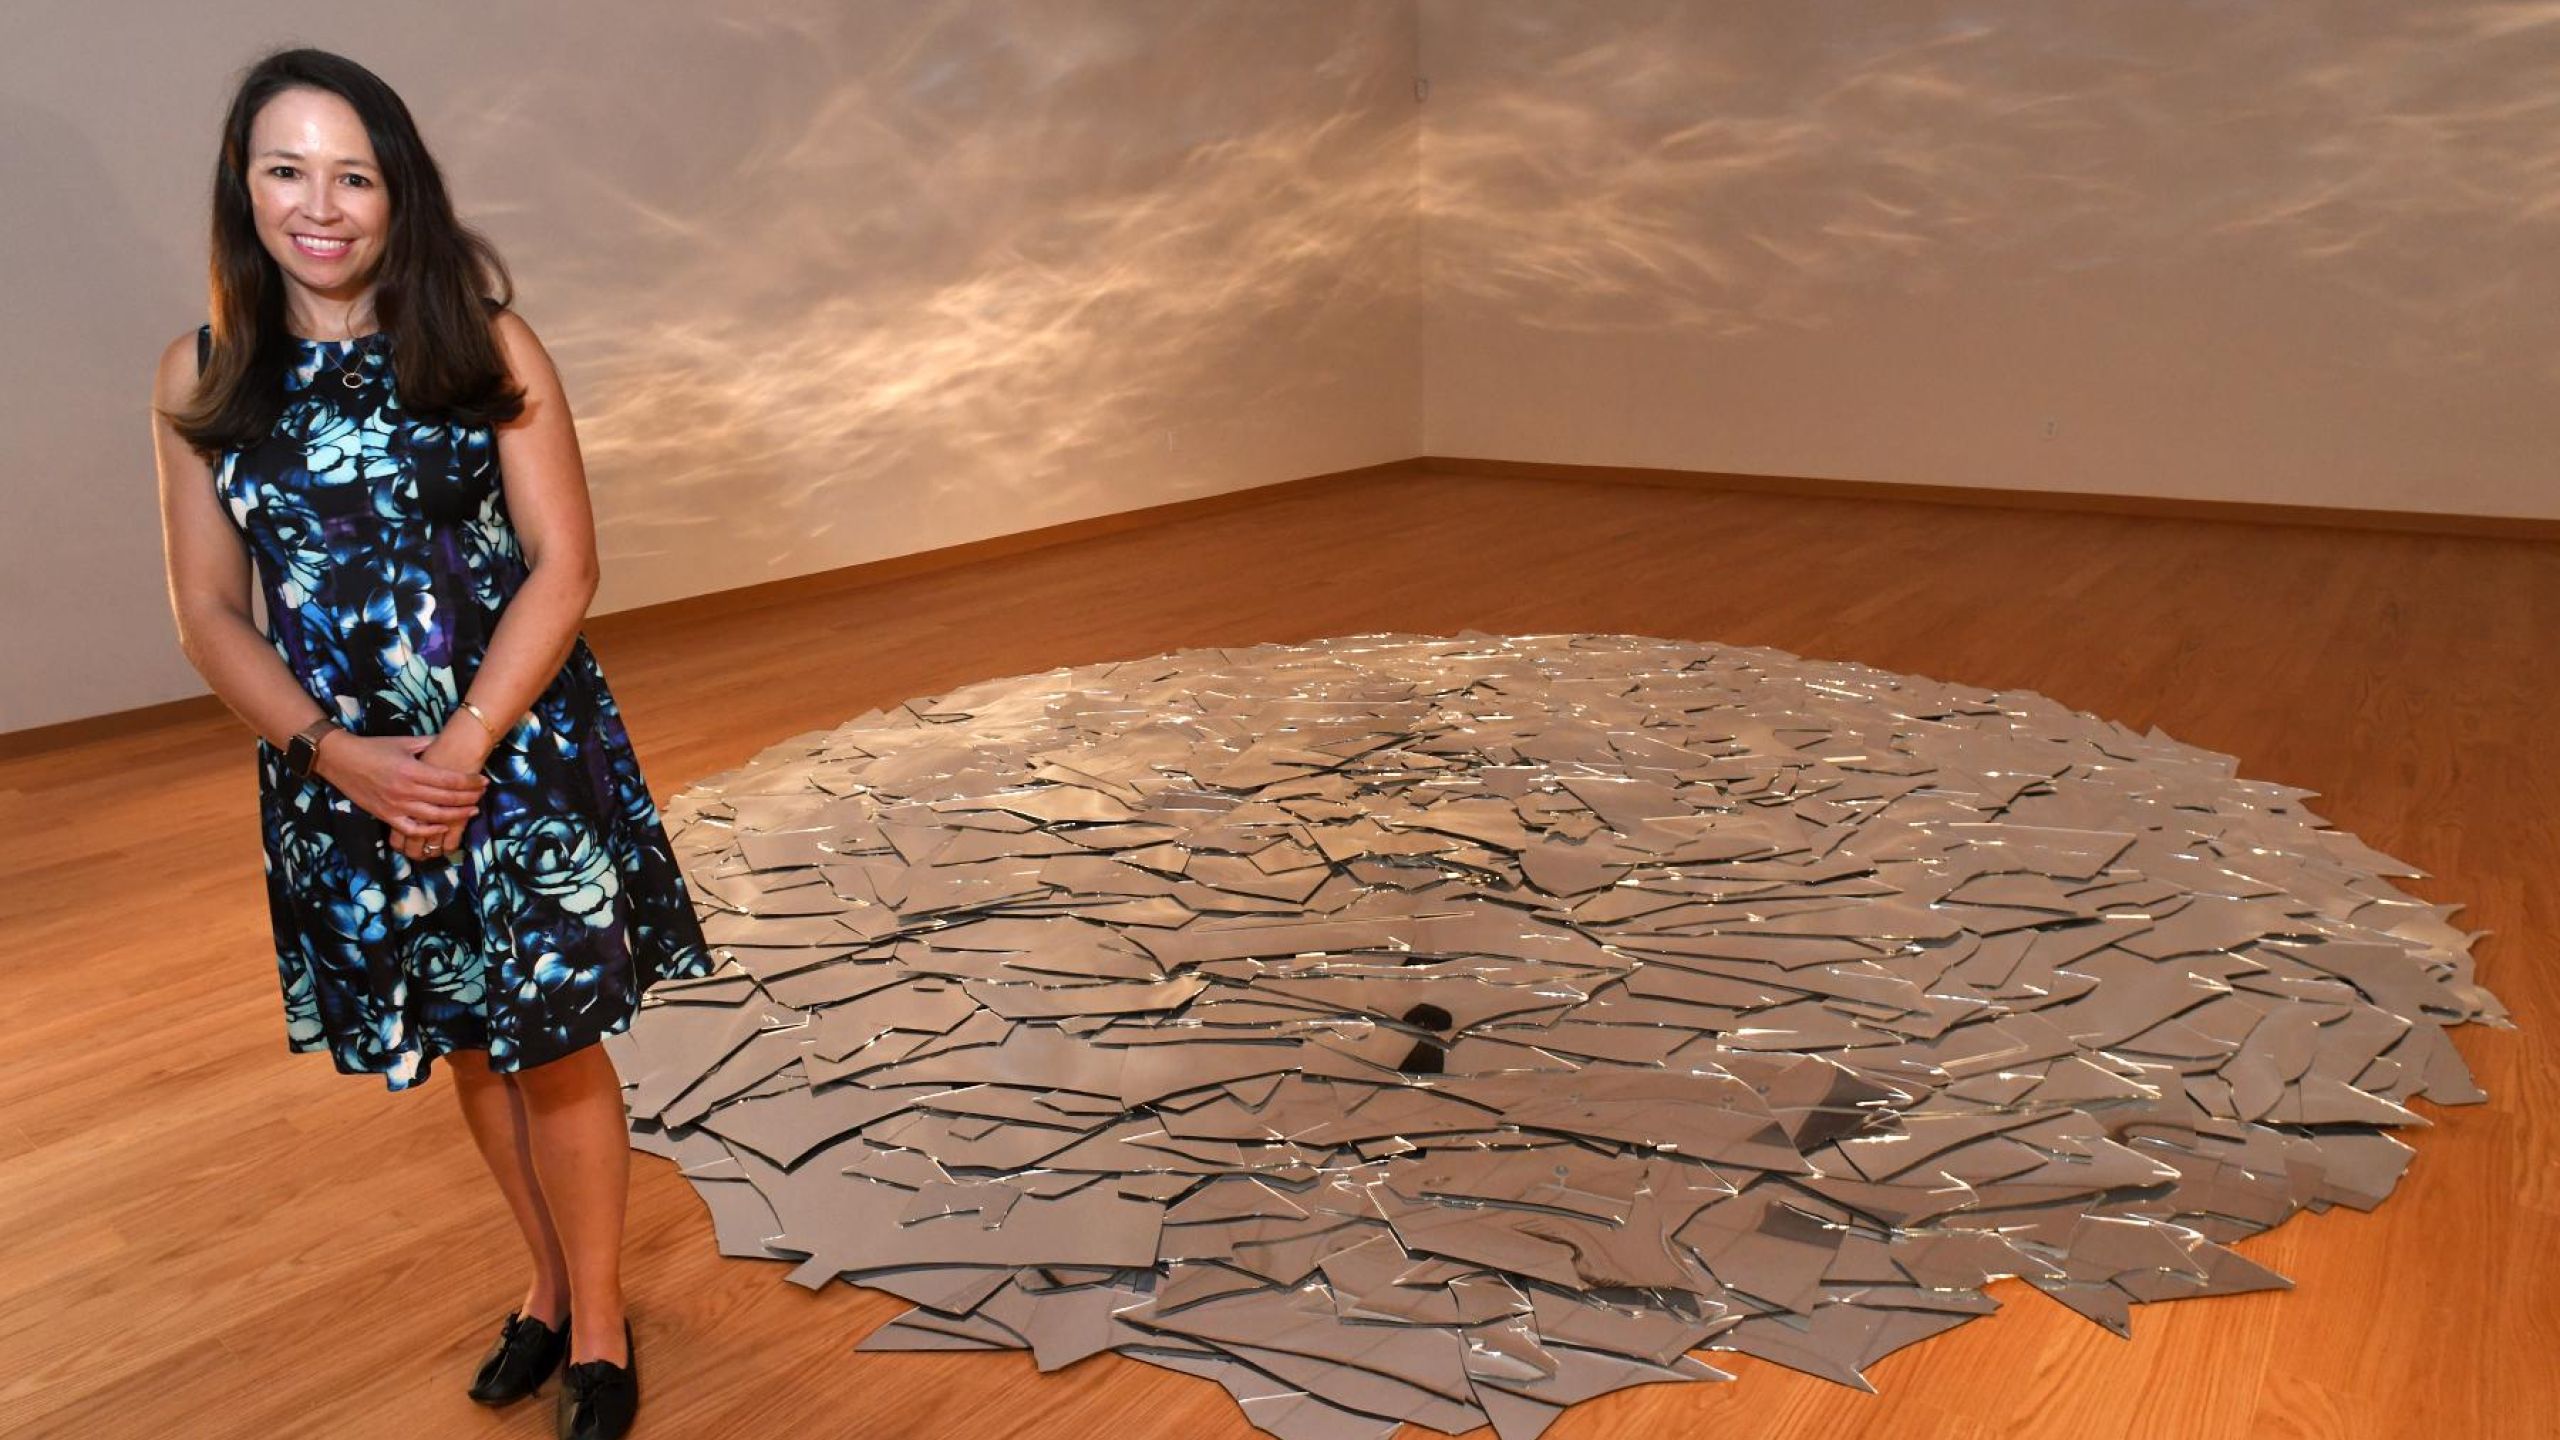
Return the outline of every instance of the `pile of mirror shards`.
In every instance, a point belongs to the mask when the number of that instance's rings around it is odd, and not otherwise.
[[[1985,1284],[2010,1275],[2118,1334],[2135,1304],[2287,1285],[2225,1246],[2307,1208],[2380,1203],[2413,1155],[2391,1131],[2427,1124],[2407,1103],[2482,1101],[2446,1028],[2506,1017],[2473,978],[2469,934],[2383,877],[2419,873],[2321,822],[2297,788],[2237,778],[2233,758],[2087,716],[2029,691],[1992,692],[1770,650],[1617,635],[1462,634],[1191,651],[992,681],[793,738],[676,796],[663,811],[721,970],[653,988],[629,1032],[610,1037],[639,1148],[673,1159],[707,1203],[723,1254],[781,1259],[811,1289],[840,1277],[914,1302],[862,1349],[1028,1349],[1044,1371],[1108,1349],[1223,1385],[1256,1426],[1289,1440],[1392,1436],[1402,1422],[1528,1440],[1573,1402],[1643,1383],[1728,1379],[1694,1352],[1736,1350],[1856,1387],[1877,1358],[1994,1309]]]

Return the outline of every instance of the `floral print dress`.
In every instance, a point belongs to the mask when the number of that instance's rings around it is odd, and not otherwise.
[[[392,847],[390,828],[317,775],[296,779],[263,735],[256,752],[268,900],[290,1049],[328,1051],[340,1072],[381,1074],[392,1091],[422,1084],[438,1054],[484,1047],[496,1071],[541,1064],[628,1028],[641,993],[660,978],[706,976],[715,965],[614,700],[581,633],[552,683],[496,744],[483,767],[489,781],[456,853],[413,863]],[[220,456],[216,488],[256,561],[271,643],[308,692],[347,729],[361,735],[431,735],[459,708],[507,603],[529,572],[508,513],[492,431],[411,419],[396,397],[388,331],[340,342],[292,338],[285,407],[268,439]]]

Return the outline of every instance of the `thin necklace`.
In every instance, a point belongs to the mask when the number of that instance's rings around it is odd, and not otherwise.
[[[351,337],[352,342],[339,365],[338,373],[342,384],[350,390],[359,390],[366,383],[363,362],[367,337]]]
[[[350,347],[339,364],[338,372],[342,385],[351,390],[361,389],[365,383],[363,363],[364,342],[372,336],[349,336]],[[378,328],[373,334],[381,333]],[[319,343],[335,343],[325,341]]]

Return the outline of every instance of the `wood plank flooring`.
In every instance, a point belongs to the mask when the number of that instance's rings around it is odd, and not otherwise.
[[[2319,814],[2431,872],[2408,889],[2463,906],[2485,982],[2513,1009],[2518,1029],[2455,1031],[2491,1103],[2435,1108],[2401,1188],[2378,1212],[2303,1216],[2238,1248],[2295,1279],[2295,1290],[2137,1308],[2133,1340],[2120,1341],[2010,1280],[1993,1288],[2007,1309],[1879,1364],[1871,1397],[1736,1356],[1737,1384],[1643,1388],[1568,1411],[1551,1437],[2320,1438],[2541,1436],[2560,1409],[2560,990],[2560,544],[1394,471],[1275,488],[1246,502],[936,570],[894,566],[777,593],[600,617],[587,626],[661,797],[788,736],[978,679],[1181,648],[1381,631],[1618,631],[1763,645],[1987,686],[2017,687],[2240,757],[2242,774],[2316,788]],[[550,1435],[550,1395],[492,1415],[461,1393],[488,1334],[523,1286],[522,1251],[441,1077],[405,1094],[285,1049],[264,905],[250,736],[225,712],[0,760],[0,1434],[37,1436]],[[626,1266],[646,1394],[638,1436],[1239,1437],[1254,1433],[1215,1386],[1107,1355],[1043,1378],[1025,1354],[857,1355],[850,1346],[903,1303],[839,1285],[814,1294],[781,1282],[782,1265],[717,1257],[707,1213],[666,1161],[636,1156]]]

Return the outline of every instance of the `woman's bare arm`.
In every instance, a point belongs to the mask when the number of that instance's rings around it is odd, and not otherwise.
[[[168,587],[180,644],[188,660],[229,708],[279,750],[324,712],[256,626],[251,606],[251,564],[244,540],[215,493],[211,466],[178,433],[166,412],[182,403],[193,389],[195,336],[191,331],[171,343],[160,359],[153,390],[153,431]]]
[[[180,437],[166,412],[194,385],[193,340],[184,335],[163,353],[154,381],[154,436],[169,591],[183,652],[224,703],[279,750],[325,712],[255,624],[250,604],[252,572],[246,543],[215,495],[211,466]],[[311,772],[388,826],[387,840],[415,860],[428,838],[457,834],[475,812],[487,780],[469,769],[417,753],[434,743],[424,737],[364,735],[328,730],[321,737]]]
[[[484,710],[500,732],[512,727],[552,683],[575,644],[598,578],[592,510],[573,422],[554,366],[528,324],[509,310],[493,322],[514,379],[527,393],[523,415],[494,431],[506,502],[529,567],[528,577],[506,603],[466,698]],[[471,754],[483,759],[496,743],[463,711],[446,726],[446,737],[472,736]]]

